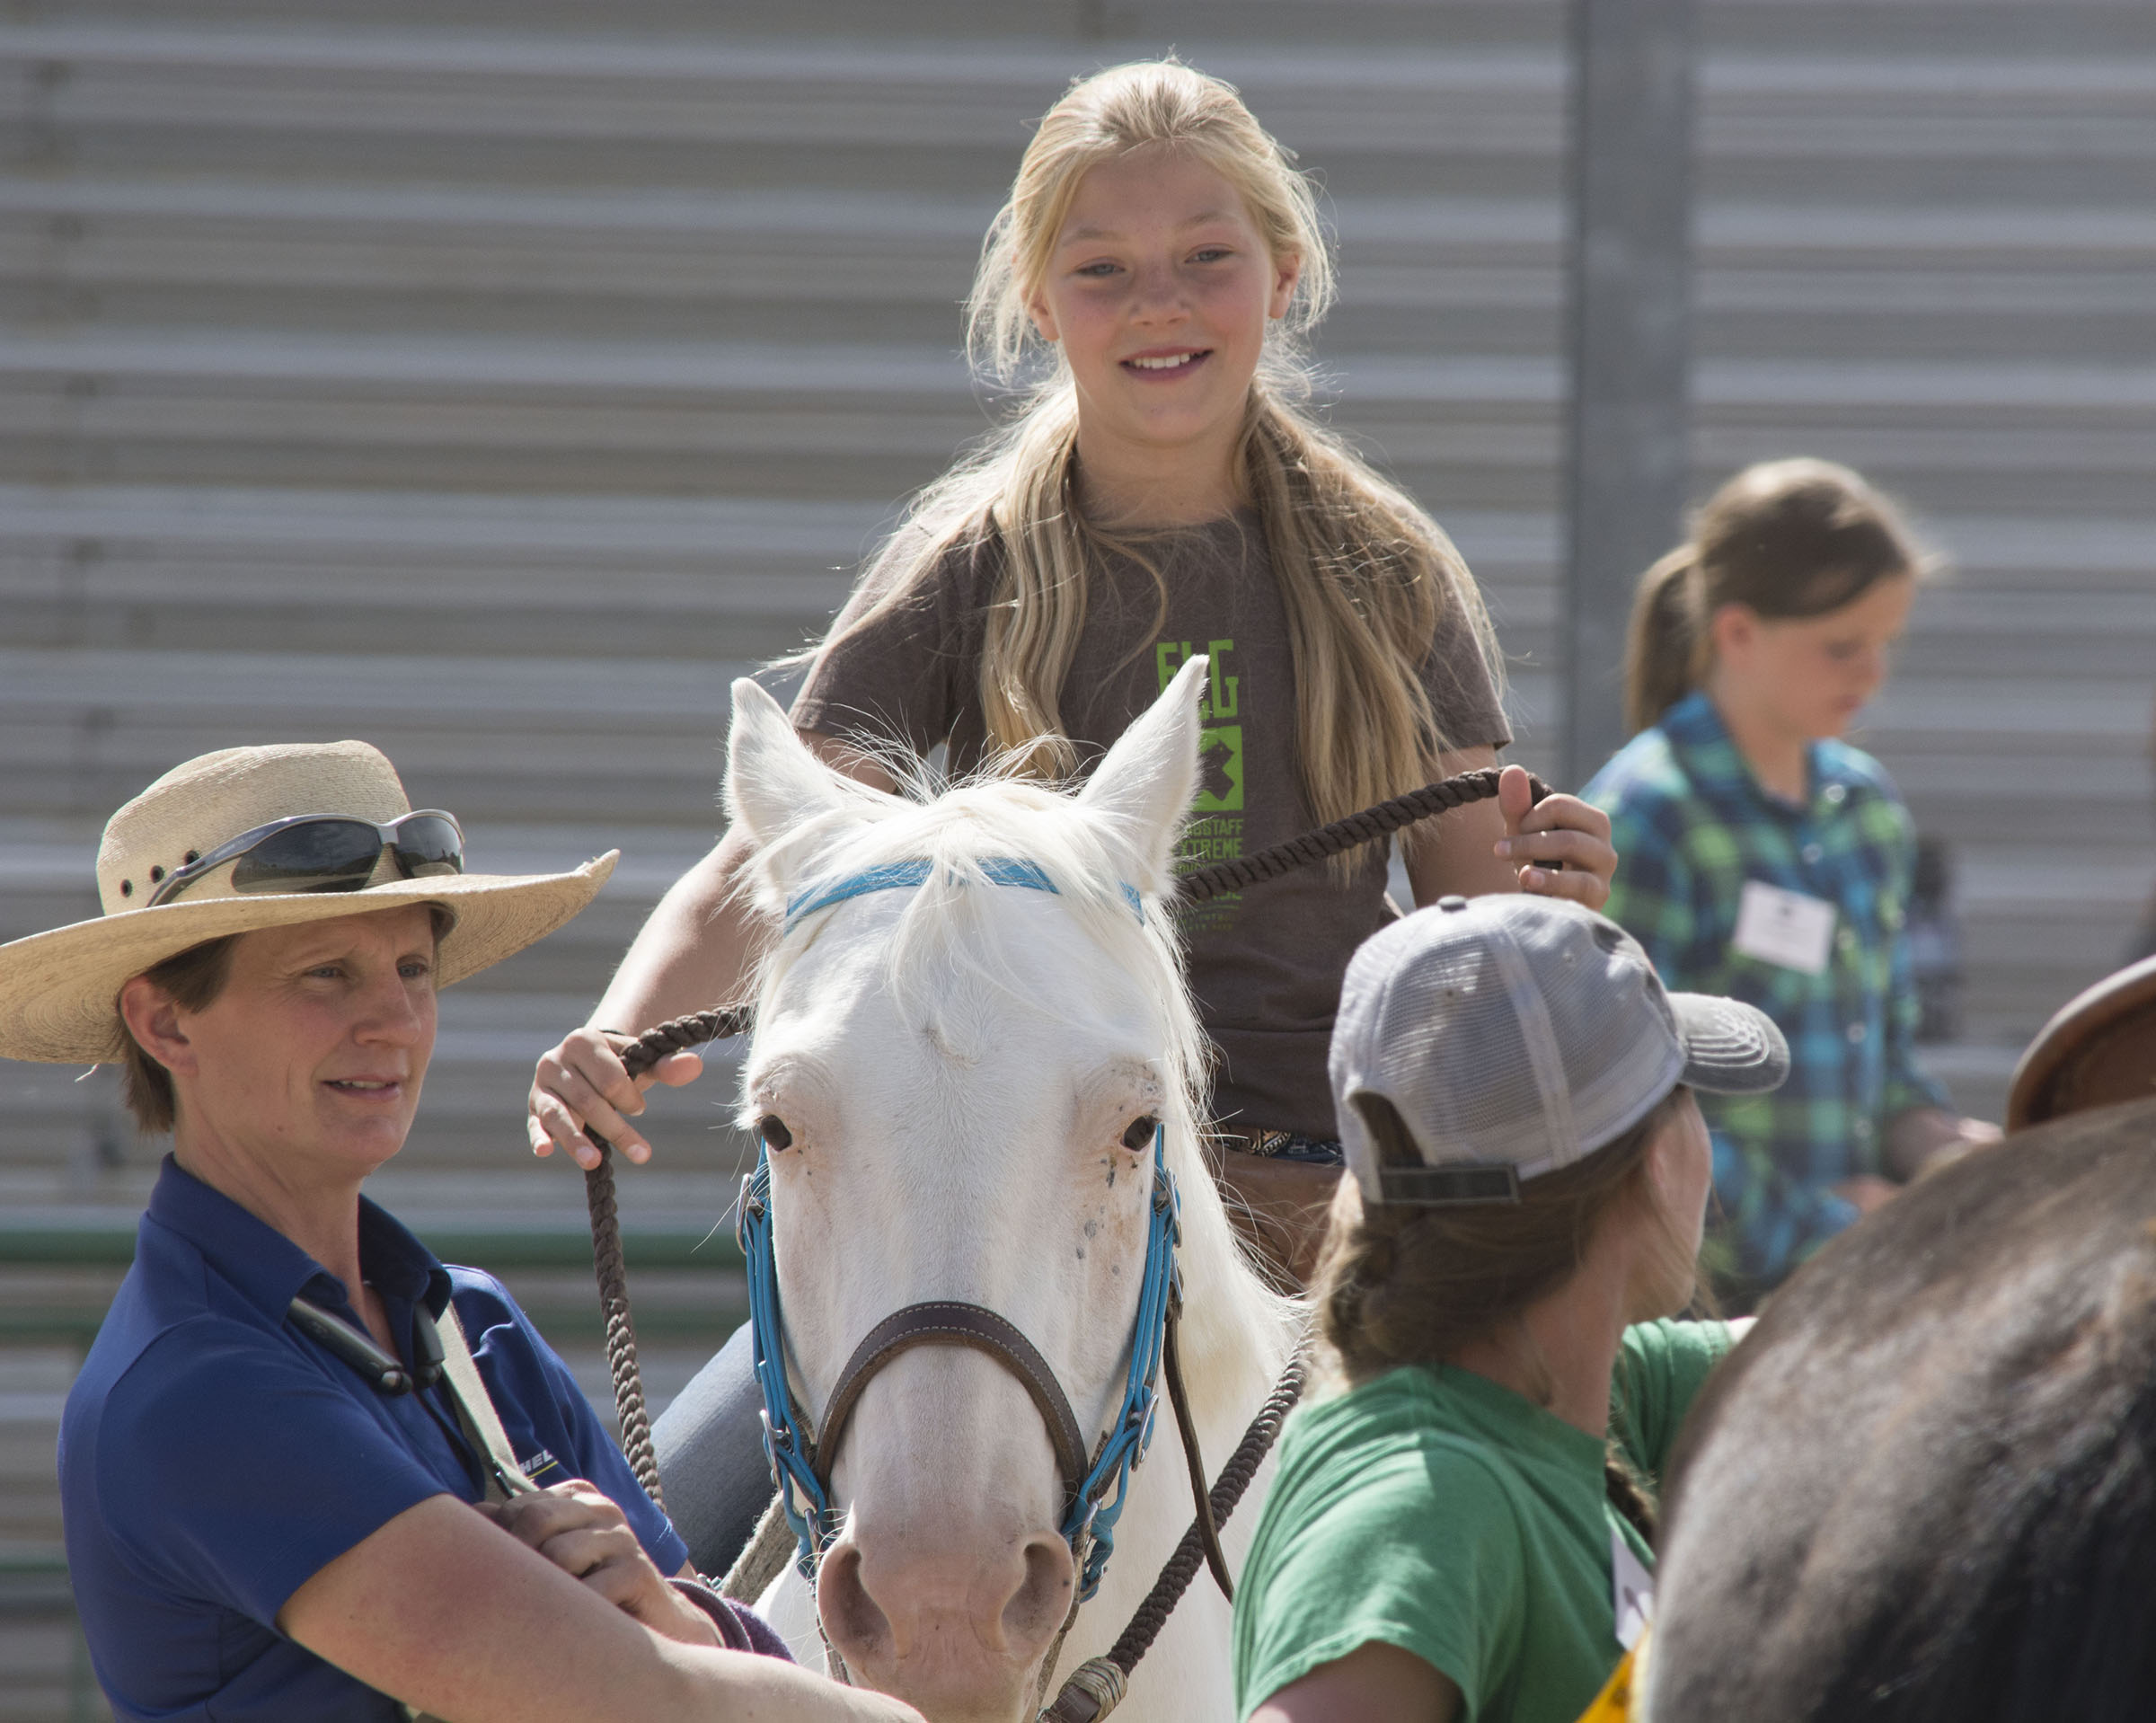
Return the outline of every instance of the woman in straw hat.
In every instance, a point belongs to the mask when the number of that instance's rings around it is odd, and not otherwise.
[[[433,1046],[437,988],[517,952],[577,915],[609,876],[613,854],[566,874],[512,878],[464,873],[462,833],[448,813],[411,809],[390,761],[365,743],[227,749],[180,765],[121,809],[107,826],[97,863],[102,916],[0,947],[0,1056],[120,1064],[137,1121],[174,1137],[139,1231],[136,1259],[67,1400],[58,1458],[71,1577],[97,1674],[122,1719],[393,1719],[417,1708],[453,1719],[696,1716],[895,1719],[912,1712],[793,1668],[763,1628],[695,1586],[679,1538],[642,1492],[567,1371],[496,1280],[441,1264],[360,1188],[404,1144]]]

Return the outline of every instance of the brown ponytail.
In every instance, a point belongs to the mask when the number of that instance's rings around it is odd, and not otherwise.
[[[1605,1447],[1604,1468],[1605,1497],[1621,1515],[1630,1522],[1652,1549],[1657,1529],[1658,1504],[1648,1485],[1630,1467],[1613,1440]]]
[[[1628,628],[1625,649],[1624,685],[1627,731],[1633,734],[1652,725],[1661,713],[1696,686],[1704,670],[1705,633],[1700,615],[1699,566],[1695,547],[1689,542],[1661,557],[1640,579]]]
[[[1825,615],[1854,602],[1881,579],[1925,573],[1931,562],[1892,502],[1850,468],[1808,457],[1754,464],[1726,482],[1700,510],[1689,540],[1655,562],[1639,581],[1628,629],[1625,659],[1625,702],[1628,728],[1636,734],[1701,683],[1711,665],[1711,621],[1725,605],[1739,604],[1769,620]]]
[[[1322,1337],[1348,1384],[1359,1384],[1405,1365],[1438,1365],[1506,1326],[1577,1270],[1598,1226],[1624,1202],[1639,1203],[1661,1218],[1648,1171],[1648,1148],[1689,1092],[1679,1086],[1623,1135],[1568,1166],[1524,1182],[1517,1204],[1437,1208],[1369,1206],[1356,1202],[1352,1180],[1345,1181],[1312,1286]],[[1613,1446],[1605,1459],[1605,1489],[1618,1511],[1651,1539],[1655,1515],[1653,1498]],[[1387,1102],[1359,1096],[1358,1104],[1389,1162],[1419,1161],[1403,1124]],[[1689,1268],[1691,1254],[1674,1230],[1665,1224],[1664,1237],[1671,1254]]]
[[[1472,1342],[1487,1339],[1574,1273],[1602,1222],[1626,1200],[1660,1213],[1648,1177],[1648,1150],[1686,1092],[1680,1086],[1628,1131],[1574,1163],[1524,1182],[1518,1203],[1440,1207],[1360,1206],[1352,1217],[1336,1210],[1312,1286],[1322,1333],[1350,1383],[1365,1381],[1403,1365],[1440,1363]],[[1360,1095],[1355,1100],[1388,1161],[1408,1165],[1420,1161],[1404,1124],[1382,1098]]]

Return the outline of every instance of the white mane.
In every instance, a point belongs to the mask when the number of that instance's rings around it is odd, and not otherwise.
[[[928,882],[907,892],[887,974],[894,995],[917,1026],[953,1040],[941,1021],[953,1010],[949,983],[955,975],[1021,1005],[1029,999],[982,937],[982,894],[1015,888],[989,879],[984,863],[1019,859],[1041,870],[1094,944],[1138,984],[1163,1035],[1159,1055],[1178,1117],[1170,1120],[1171,1136],[1188,1144],[1205,1121],[1202,1098],[1210,1055],[1184,979],[1180,939],[1158,894],[1161,882],[1128,880],[1127,847],[1104,841],[1098,816],[1088,817],[1065,795],[991,773],[962,782],[926,800],[927,785],[909,785],[906,799],[878,794],[873,821],[827,844],[786,895],[802,901],[856,874],[890,863],[925,860],[932,865]],[[759,1002],[767,1001],[791,968],[815,943],[828,915],[815,910],[766,951],[755,978]],[[760,907],[782,915],[782,899],[767,872],[756,883]],[[814,848],[817,834],[806,827],[783,841]],[[1125,892],[1126,885],[1141,893],[1143,921]]]

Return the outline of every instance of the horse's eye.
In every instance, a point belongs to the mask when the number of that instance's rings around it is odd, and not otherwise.
[[[1160,1122],[1153,1116],[1146,1115],[1134,1119],[1122,1135],[1121,1141],[1124,1146],[1135,1153],[1150,1147]]]
[[[793,1140],[792,1135],[785,1124],[774,1115],[764,1115],[757,1122],[756,1130],[764,1144],[772,1151],[782,1151],[791,1147]]]

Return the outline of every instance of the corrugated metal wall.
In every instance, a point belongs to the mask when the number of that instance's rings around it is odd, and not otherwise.
[[[729,678],[817,630],[892,506],[986,422],[958,356],[955,302],[1032,118],[1074,73],[1169,46],[1240,83],[1261,119],[1323,174],[1339,228],[1346,294],[1321,347],[1348,425],[1452,527],[1489,593],[1514,665],[1524,759],[1547,759],[1560,437],[1562,14],[1546,0],[1242,0],[1237,4],[491,0],[190,0],[82,5],[14,0],[0,14],[0,938],[94,912],[87,864],[103,816],[178,759],[235,741],[366,736],[399,761],[416,801],[459,810],[487,867],[559,866],[618,844],[628,860],[604,901],[561,937],[453,993],[420,1132],[384,1187],[393,1206],[574,1226],[578,1182],[521,1155],[517,1102],[535,1053],[580,1016],[658,890],[709,842]],[[1902,667],[1869,731],[1927,827],[1956,845],[1970,967],[1966,1040],[1941,1060],[1972,1105],[1994,1107],[2012,1046],[2114,959],[2152,883],[2149,742],[2156,617],[2156,10],[2072,0],[1703,0],[1696,488],[1756,457],[1807,451],[1853,462],[1907,499],[1960,572],[1922,601]],[[109,1085],[56,1070],[0,1065],[0,1190],[12,1213],[109,1219],[137,1203],[154,1156],[119,1125]],[[666,1107],[681,1126],[661,1171],[628,1180],[630,1217],[720,1213],[731,1192],[718,1082]],[[13,1540],[49,1540],[48,1392],[0,1430]]]

